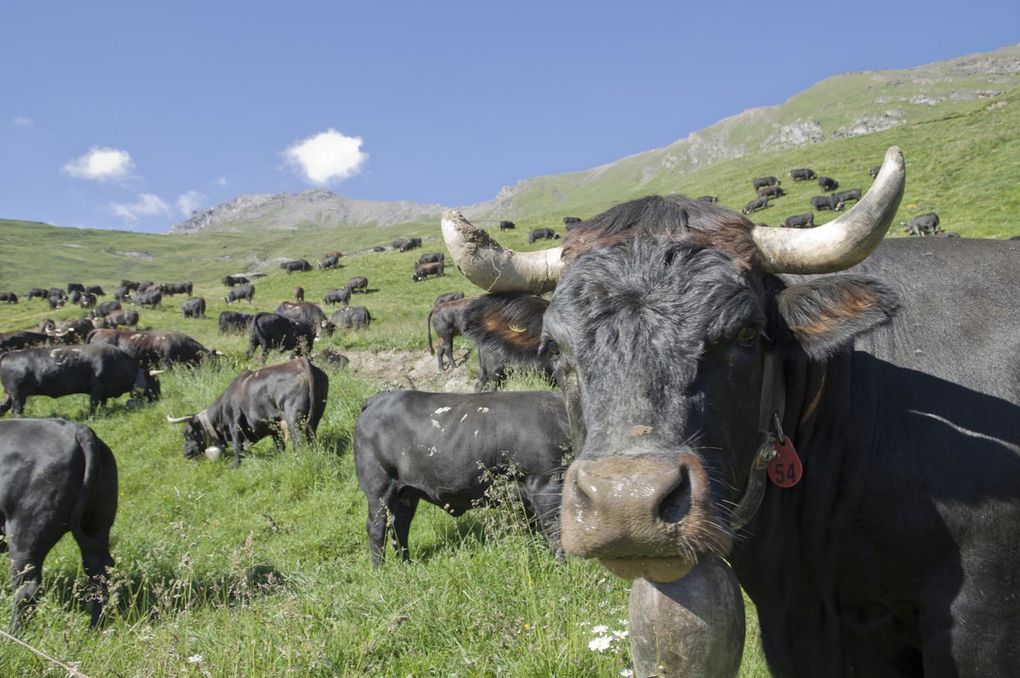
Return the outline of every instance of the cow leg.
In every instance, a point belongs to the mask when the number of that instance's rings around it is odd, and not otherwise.
[[[239,425],[235,424],[233,427],[232,437],[233,453],[233,459],[232,468],[236,469],[239,467],[243,449],[243,434]]]
[[[13,404],[13,400],[12,396],[8,392],[5,396],[2,402],[0,402],[0,416],[1,416],[11,409]]]
[[[409,562],[408,538],[411,523],[415,514],[419,500],[416,496],[412,498],[400,498],[394,503],[393,514],[393,531],[396,543],[396,549],[405,562]]]
[[[6,528],[13,537],[9,544],[10,570],[13,595],[12,615],[10,628],[12,633],[16,633],[31,614],[40,594],[42,578],[42,565],[46,555],[62,535],[39,525],[26,524],[22,521],[15,525],[13,521],[8,521]]]
[[[107,568],[115,564],[109,549],[109,531],[100,538],[90,539],[91,543],[86,544],[78,543],[82,556],[82,563],[90,582],[89,596],[92,603],[90,626],[94,627],[98,625],[108,593]]]

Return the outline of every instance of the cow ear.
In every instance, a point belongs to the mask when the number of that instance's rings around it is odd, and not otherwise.
[[[537,355],[541,342],[543,315],[549,303],[537,296],[509,294],[489,294],[474,299],[462,309],[461,331],[464,336],[478,343],[480,349],[494,351],[520,359],[532,358]]]
[[[891,288],[876,279],[857,275],[824,276],[789,286],[778,294],[777,301],[779,314],[798,343],[812,360],[823,361],[852,342],[854,338],[890,321],[900,305],[898,296]]]

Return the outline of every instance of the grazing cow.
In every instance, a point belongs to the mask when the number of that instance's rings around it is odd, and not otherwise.
[[[831,194],[824,196],[815,196],[810,199],[811,204],[814,209],[820,211],[839,211],[843,209],[844,203],[837,198],[835,194]]]
[[[68,294],[63,290],[59,288],[50,288],[48,292],[48,296],[53,297],[57,297],[63,300],[68,300]]]
[[[144,330],[96,329],[89,333],[86,340],[89,345],[102,344],[116,346],[134,359],[139,365],[148,370],[182,364],[196,367],[206,360],[217,354],[186,334],[174,331]]]
[[[791,178],[795,181],[814,180],[817,176],[815,172],[808,168],[799,168],[797,169],[792,169],[789,173]]]
[[[90,308],[96,306],[98,299],[96,295],[92,293],[87,292],[83,294],[82,293],[79,302],[78,302],[81,308]]]
[[[764,187],[781,185],[780,180],[773,176],[768,176],[766,177],[761,177],[753,179],[753,188],[757,190]]]
[[[383,560],[387,523],[391,520],[398,553],[407,562],[409,527],[421,498],[456,516],[496,498],[487,495],[494,476],[507,479],[518,491],[555,552],[559,550],[558,526],[561,479],[570,447],[568,421],[560,398],[549,392],[516,392],[485,394],[457,394],[396,391],[375,395],[367,400],[354,428],[354,460],[357,478],[368,504],[367,527],[372,565],[377,568]]]
[[[404,240],[398,248],[395,244],[394,248],[399,250],[400,252],[404,252],[421,247],[423,243],[421,238],[414,237]]]
[[[770,206],[768,197],[759,197],[747,203],[741,211],[741,213],[746,215],[759,210],[767,209]]]
[[[436,354],[432,341],[432,330],[435,330],[438,340],[439,351],[437,358],[439,372],[456,366],[453,350],[453,338],[462,334],[462,312],[466,305],[473,300],[465,299],[462,292],[461,297],[441,303],[438,301],[430,311],[427,320],[427,327],[428,345],[430,354]],[[448,360],[448,366],[444,362],[444,355]]]
[[[318,262],[318,268],[322,270],[327,270],[336,269],[339,265],[340,254],[327,254]]]
[[[42,331],[38,332],[26,330],[7,333],[0,333],[0,355],[16,350],[27,348],[38,347],[47,345],[50,340],[49,335]]]
[[[529,244],[539,240],[546,239],[550,240],[555,239],[559,239],[560,235],[550,228],[537,228],[539,229],[534,229],[529,232],[528,239]]]
[[[69,293],[68,301],[72,304],[77,305],[81,302],[82,297],[82,293],[76,290]]]
[[[116,310],[112,311],[103,319],[106,327],[115,328],[120,326],[124,326],[132,328],[136,327],[139,321],[139,312],[133,309],[126,310]]]
[[[120,287],[123,287],[129,291],[138,291],[142,283],[138,281],[133,281],[122,279]]]
[[[709,203],[713,203],[713,204],[718,202],[718,197],[714,195],[704,195],[696,198],[697,201]]]
[[[188,281],[189,282],[165,283],[160,283],[158,286],[159,291],[163,294],[170,296],[177,294],[186,294],[190,296],[193,291],[193,287],[192,282]]]
[[[352,329],[357,330],[369,328],[372,318],[367,308],[363,306],[354,306],[340,309],[334,312],[329,319],[329,328],[335,328]]]
[[[245,354],[250,359],[260,346],[262,350],[262,362],[265,363],[269,350],[293,351],[297,354],[308,354],[315,339],[316,330],[307,324],[278,314],[261,312],[253,318],[249,335],[249,347]]]
[[[856,201],[860,200],[862,193],[860,189],[852,189],[836,193],[835,196],[840,202]]]
[[[825,191],[834,191],[839,185],[838,181],[830,177],[824,176],[820,176],[817,180],[817,184]]]
[[[136,292],[159,291],[159,284],[155,283],[156,282],[149,280],[151,281],[143,281],[138,283],[137,287]]]
[[[364,276],[355,276],[349,280],[346,286],[350,289],[352,293],[355,292],[366,293],[368,289],[368,279]]]
[[[234,332],[248,332],[251,324],[254,318],[254,314],[226,311],[222,311],[219,316],[217,325],[218,333],[223,334]]]
[[[570,230],[575,227],[582,222],[581,218],[574,216],[564,216],[562,220],[565,230]]]
[[[230,304],[234,302],[243,299],[250,303],[253,301],[255,294],[255,286],[251,283],[241,283],[231,288],[225,298],[226,303]]]
[[[154,309],[161,304],[162,298],[162,293],[157,289],[149,288],[144,290],[140,290],[133,296],[132,303],[141,306],[147,306]]]
[[[1020,675],[1020,621],[1014,596],[1020,568],[1014,549],[1020,538],[1020,312],[1020,248],[974,239],[883,239],[903,195],[905,172],[902,155],[893,147],[871,189],[851,211],[811,231],[757,228],[735,214],[674,196],[645,198],[615,207],[592,221],[584,242],[569,238],[562,250],[530,253],[497,250],[485,231],[474,229],[456,212],[444,214],[443,234],[460,270],[483,289],[555,291],[544,318],[544,350],[555,354],[577,457],[564,478],[561,521],[563,547],[569,554],[598,558],[615,573],[684,587],[684,577],[701,558],[724,556],[757,609],[761,641],[771,674],[785,676],[886,675]],[[715,584],[696,595],[712,600]]]
[[[85,293],[95,294],[97,296],[105,296],[105,292],[100,285],[85,285]]]
[[[432,276],[439,277],[444,275],[444,266],[443,262],[437,262],[433,263],[418,264],[412,276],[412,281],[417,282],[424,281],[427,277]]]
[[[294,272],[306,272],[312,270],[312,265],[307,261],[302,259],[300,260],[293,260],[284,262],[280,264],[280,268],[286,271],[288,275]]]
[[[433,308],[443,303],[465,298],[465,293],[462,291],[455,291],[441,294],[434,300]]]
[[[372,248],[373,252],[383,252],[387,249],[383,246],[375,246]]]
[[[182,312],[185,318],[205,319],[206,303],[203,297],[193,297],[185,301],[182,305]]]
[[[54,310],[61,307],[65,304],[66,299],[63,297],[54,295],[50,295],[47,299],[48,304],[51,310]]]
[[[925,236],[937,234],[942,232],[938,215],[933,212],[923,214],[913,218],[903,226],[903,230],[909,235],[914,236]]]
[[[875,166],[871,168],[870,168],[868,172],[869,176],[874,179],[875,178],[876,178],[881,168],[881,166]]]
[[[72,394],[88,394],[90,398],[89,417],[93,416],[98,405],[105,406],[107,399],[129,392],[150,401],[158,399],[160,394],[158,371],[148,372],[124,351],[109,345],[76,345],[58,348],[32,348],[10,352],[0,358],[0,380],[6,394],[0,405],[0,416],[11,409],[15,416],[21,416],[28,396],[43,395],[54,398]]]
[[[245,444],[252,444],[271,436],[281,452],[289,439],[296,451],[305,442],[313,440],[326,405],[329,380],[324,372],[304,358],[297,358],[281,364],[241,372],[212,404],[197,414],[177,418],[167,417],[169,423],[183,423],[184,455],[188,460],[204,453],[214,458],[218,457],[230,443],[233,448],[233,468],[238,468]]]
[[[118,501],[117,466],[110,448],[88,427],[61,419],[23,419],[0,421],[0,535],[9,554],[13,600],[10,633],[18,633],[41,593],[43,563],[47,555],[66,532],[71,532],[79,548],[83,568],[90,580],[91,626],[98,625],[107,593],[106,572],[114,563],[110,550],[110,531],[115,519]]]
[[[789,228],[809,228],[814,227],[813,212],[810,212],[788,217],[784,222],[784,227]]]
[[[222,284],[227,287],[232,287],[242,283],[247,282],[247,278],[240,276],[227,275],[220,279]]]
[[[323,303],[331,305],[341,303],[347,306],[349,304],[351,293],[351,287],[345,287],[341,289],[332,289],[325,294],[323,298]]]
[[[121,302],[116,300],[104,302],[97,305],[97,307],[93,310],[92,315],[95,318],[105,317],[118,310],[122,310]]]
[[[439,262],[445,262],[445,254],[437,252],[434,253],[429,253],[423,254],[419,257],[418,264],[434,263]]]
[[[514,222],[505,220],[499,222],[499,231],[513,230],[517,227]]]
[[[40,288],[31,288],[25,295],[27,299],[38,298],[45,300],[49,297],[47,290]]]
[[[129,300],[131,295],[131,291],[125,286],[121,285],[116,288],[113,295],[115,300],[120,301],[124,301]]]
[[[4,292],[0,294],[0,301],[3,301],[9,304],[18,304],[18,298],[16,294],[12,292]]]
[[[65,319],[56,324],[47,319],[45,328],[41,325],[41,329],[56,343],[65,345],[85,343],[88,334],[96,328],[93,319],[87,318]]]
[[[80,283],[68,283],[66,291],[68,295],[76,291],[80,293],[84,293],[85,289],[84,285]]]
[[[540,352],[542,327],[541,319],[548,302],[538,297],[511,295],[493,294],[471,298],[461,311],[461,331],[464,336],[476,342],[480,368],[479,377],[475,385],[475,391],[498,390],[505,380],[507,367],[535,370],[549,378],[553,377],[553,369],[548,357]]]
[[[275,309],[275,313],[294,320],[299,321],[313,328],[317,336],[327,325],[326,315],[318,305],[310,302],[294,302],[284,301]]]
[[[758,197],[777,198],[785,195],[785,191],[779,186],[769,186],[758,190]]]
[[[303,287],[297,286],[292,290],[292,295],[297,302],[303,302],[304,300],[305,291]]]

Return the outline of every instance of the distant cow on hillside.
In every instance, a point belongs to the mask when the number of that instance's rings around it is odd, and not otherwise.
[[[774,176],[767,176],[753,179],[752,183],[755,190],[769,186],[777,186],[782,183]]]
[[[817,182],[820,188],[825,191],[835,191],[839,185],[838,181],[830,177],[824,176],[819,176]]]
[[[812,170],[808,168],[797,168],[799,169],[794,169],[789,172],[791,178],[795,181],[814,180],[816,177],[816,173]]]

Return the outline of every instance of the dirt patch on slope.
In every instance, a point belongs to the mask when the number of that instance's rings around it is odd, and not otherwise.
[[[404,389],[411,388],[427,391],[450,392],[472,392],[475,379],[469,374],[468,365],[471,361],[471,350],[454,351],[458,366],[444,372],[439,371],[436,357],[425,352],[386,349],[378,351],[344,351],[344,355],[350,359],[349,370],[378,384],[384,389]]]

